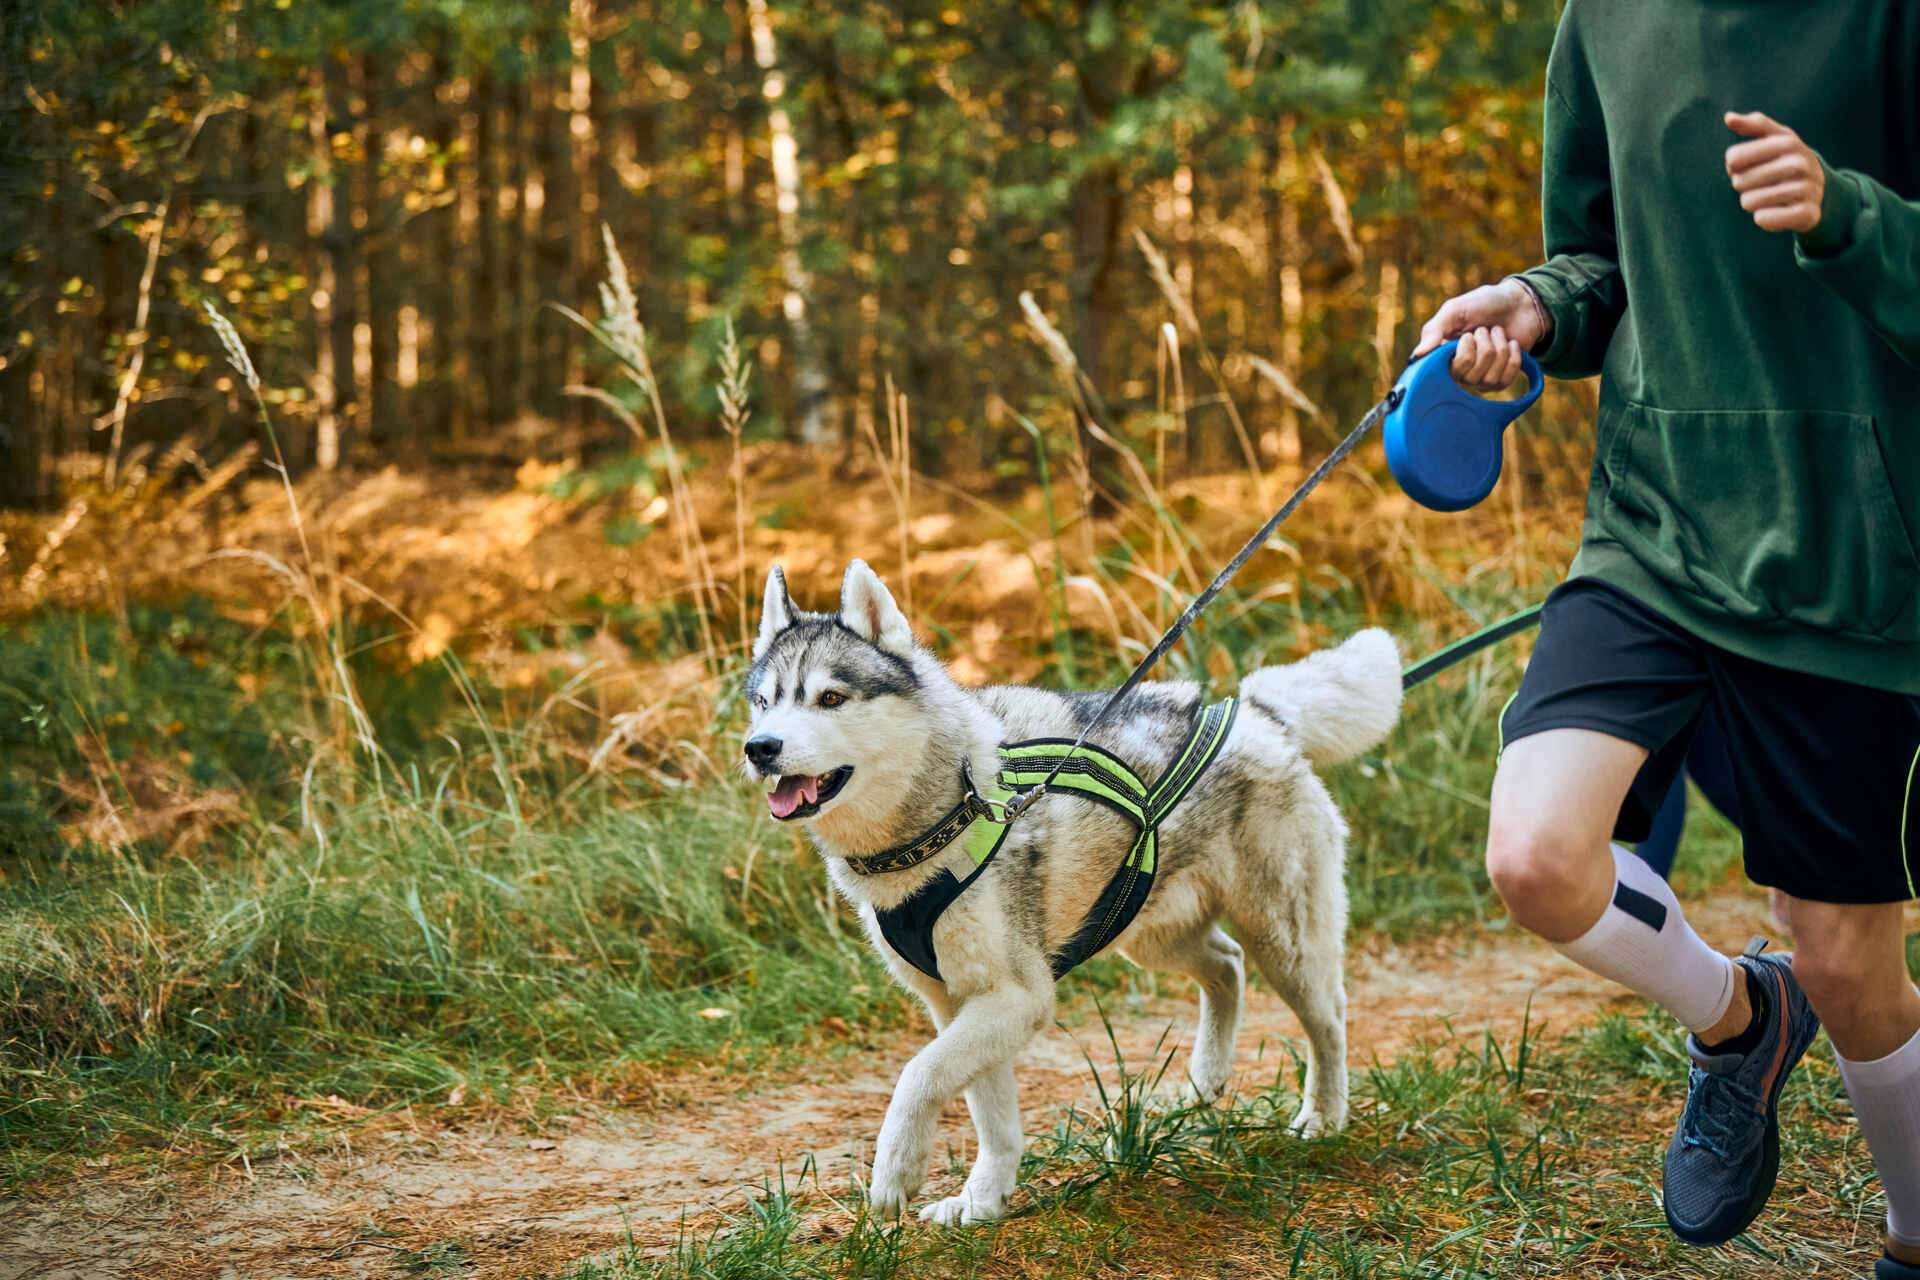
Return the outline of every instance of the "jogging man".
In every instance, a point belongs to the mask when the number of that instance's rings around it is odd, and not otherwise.
[[[1584,966],[1657,1002],[1687,1026],[1695,1070],[1663,1173],[1667,1220],[1680,1238],[1704,1245],[1735,1237],[1764,1206],[1777,1173],[1777,1093],[1823,1021],[1889,1204],[1882,1280],[1920,1280],[1920,999],[1904,967],[1902,913],[1920,878],[1920,234],[1920,2],[1886,0],[1791,5],[1759,0],[1674,0],[1660,4],[1569,0],[1548,69],[1544,166],[1545,264],[1449,300],[1423,328],[1420,351],[1461,334],[1455,378],[1483,388],[1510,383],[1525,347],[1556,377],[1602,376],[1596,453],[1579,557],[1545,608],[1538,645],[1504,725],[1486,855],[1491,879],[1517,921]],[[1703,707],[1725,731],[1751,879],[1782,890],[1798,954],[1721,956],[1694,934],[1665,881],[1609,839],[1638,840],[1669,789]]]

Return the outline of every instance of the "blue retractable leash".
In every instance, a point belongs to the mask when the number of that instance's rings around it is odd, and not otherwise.
[[[1493,490],[1502,468],[1504,430],[1537,400],[1544,387],[1543,374],[1531,354],[1522,353],[1522,367],[1530,384],[1523,398],[1509,401],[1488,400],[1457,386],[1448,367],[1459,342],[1456,338],[1409,365],[1389,394],[1384,436],[1388,464],[1405,492],[1421,504],[1444,513],[1463,510],[1479,503]]]
[[[979,814],[999,824],[1011,823],[1039,799],[1107,715],[1144,677],[1197,616],[1312,491],[1384,416],[1388,464],[1404,490],[1421,504],[1440,511],[1458,511],[1476,504],[1492,491],[1502,467],[1504,430],[1539,398],[1544,386],[1543,374],[1530,354],[1521,355],[1530,386],[1524,397],[1510,401],[1487,400],[1464,390],[1453,381],[1449,365],[1459,340],[1453,340],[1408,365],[1385,399],[1374,406],[1189,605],[1125,680],[1108,698],[1042,780],[1002,802],[972,794]],[[1541,609],[1537,606],[1490,626],[1433,655],[1402,673],[1406,689],[1497,641],[1536,623]]]

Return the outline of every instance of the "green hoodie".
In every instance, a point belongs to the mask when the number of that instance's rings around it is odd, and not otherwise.
[[[1556,377],[1602,376],[1597,443],[1581,550],[1570,573],[1605,579],[1709,642],[1767,663],[1914,695],[1920,688],[1920,210],[1920,3],[1898,0],[1803,3],[1793,0],[1569,0],[1548,67],[1543,193],[1546,264],[1523,273],[1554,323],[1538,362]],[[1725,148],[1742,140],[1722,122],[1726,110],[1764,112],[1795,131],[1824,158],[1827,184],[1820,226],[1800,236],[1758,229],[1725,173]]]

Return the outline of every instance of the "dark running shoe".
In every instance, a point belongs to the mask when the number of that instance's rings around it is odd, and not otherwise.
[[[1875,1280],[1920,1280],[1920,1266],[1900,1261],[1888,1256],[1884,1256],[1875,1264]]]
[[[1792,974],[1790,954],[1763,956],[1766,939],[1755,937],[1735,963],[1758,979],[1769,999],[1758,1045],[1749,1053],[1706,1054],[1695,1036],[1687,1037],[1687,1050],[1693,1059],[1687,1103],[1665,1158],[1663,1186],[1664,1213],[1674,1234],[1686,1243],[1709,1245],[1727,1242],[1746,1228],[1764,1207],[1776,1181],[1779,1151],[1777,1101],[1782,1085],[1818,1031],[1819,1022]]]

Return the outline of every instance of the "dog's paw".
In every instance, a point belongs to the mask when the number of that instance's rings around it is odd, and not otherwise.
[[[1203,1076],[1190,1076],[1181,1093],[1183,1105],[1190,1106],[1216,1103],[1224,1096],[1231,1081],[1231,1070],[1211,1072]]]
[[[924,1221],[944,1226],[962,1225],[997,1220],[1005,1215],[1008,1197],[1004,1194],[985,1194],[963,1189],[961,1193],[929,1204],[921,1210],[919,1216]]]
[[[895,1216],[903,1214],[918,1188],[918,1180],[909,1178],[902,1167],[889,1160],[876,1161],[868,1190],[868,1202],[871,1212],[881,1216]]]
[[[1346,1116],[1344,1107],[1335,1112],[1321,1109],[1311,1105],[1302,1107],[1288,1127],[1291,1134],[1297,1137],[1309,1139],[1338,1133],[1346,1127]]]

